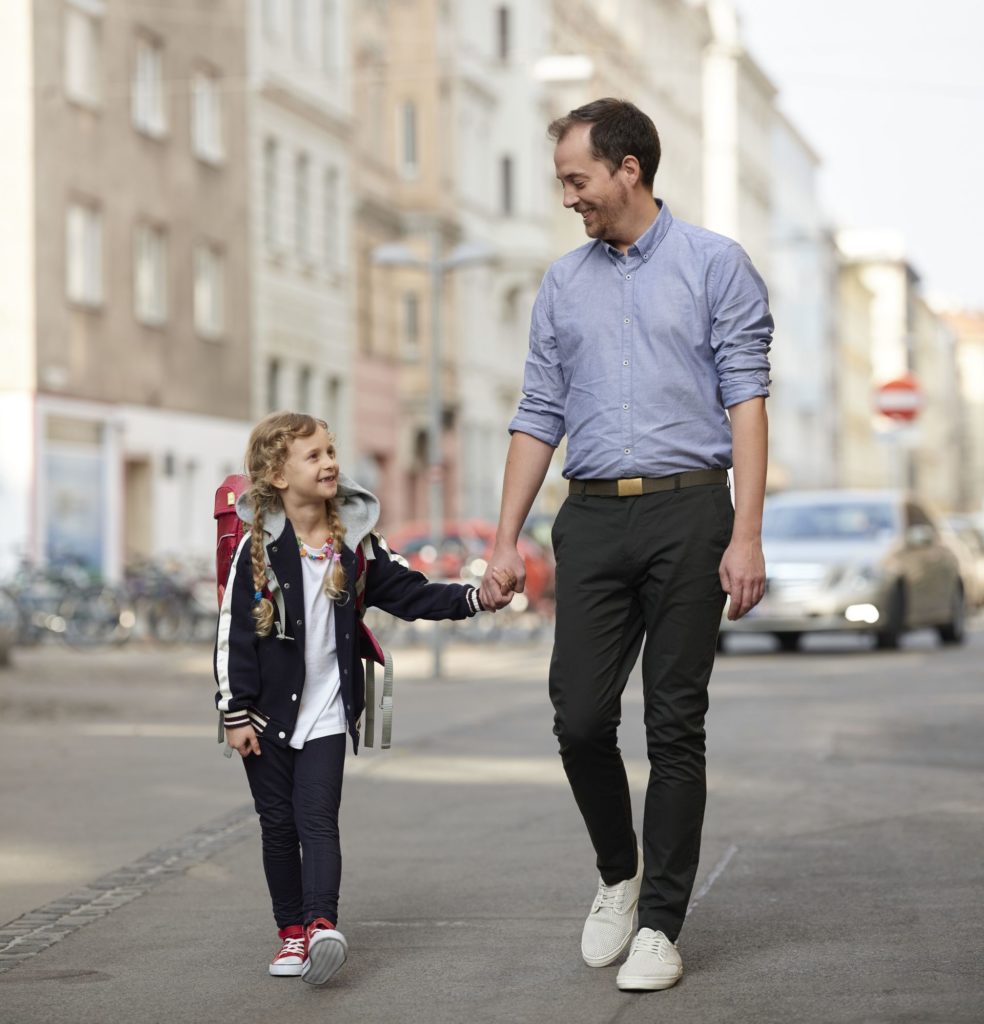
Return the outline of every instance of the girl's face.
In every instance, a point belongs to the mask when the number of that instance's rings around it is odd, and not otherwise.
[[[337,495],[338,479],[338,466],[335,449],[325,428],[319,425],[311,436],[294,438],[288,446],[288,457],[282,468],[271,479],[272,485],[281,491],[288,492],[295,501],[312,502],[332,499]]]

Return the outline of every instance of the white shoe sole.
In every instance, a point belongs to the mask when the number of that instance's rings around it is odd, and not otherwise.
[[[316,985],[322,985],[329,981],[343,965],[347,958],[347,942],[339,932],[330,930],[323,933],[310,944],[308,960],[304,964],[301,974],[303,982]]]
[[[303,964],[289,965],[275,965],[271,964],[269,967],[269,975],[277,977],[292,977],[301,976],[303,969]]]
[[[618,977],[616,983],[619,990],[626,991],[658,991],[667,989],[675,985],[682,977],[683,969],[672,979],[659,979],[645,976],[631,977]]]
[[[582,957],[586,965],[593,968],[602,968],[610,965],[620,958],[629,947],[636,933],[636,930],[633,923],[633,927],[628,932],[624,940],[618,948],[603,957],[591,957],[584,953],[582,948]],[[634,922],[634,911],[633,913],[633,922]]]

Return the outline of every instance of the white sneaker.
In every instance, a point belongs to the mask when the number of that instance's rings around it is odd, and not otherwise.
[[[643,871],[643,855],[641,849],[637,853],[637,872],[632,878],[610,886],[599,880],[599,887],[582,932],[581,949],[584,962],[591,967],[604,967],[614,962],[627,949],[635,930],[634,918],[639,898]]]
[[[677,983],[683,973],[683,963],[677,948],[662,931],[655,931],[649,928],[641,928],[633,942],[629,956],[618,972],[616,983],[619,990],[632,991],[650,991],[667,989]]]

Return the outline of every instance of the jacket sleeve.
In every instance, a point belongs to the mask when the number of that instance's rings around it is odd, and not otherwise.
[[[224,719],[225,727],[230,728],[251,724],[245,710],[256,702],[260,691],[259,665],[255,627],[252,611],[254,595],[250,561],[249,534],[242,541],[233,561],[219,616],[214,657],[214,674],[217,685],[216,704]]]
[[[409,568],[392,556],[373,534],[371,540],[374,557],[367,561],[366,603],[405,620],[424,619],[435,620],[468,618],[481,610],[477,590],[474,586],[452,583],[432,583],[421,573]]]

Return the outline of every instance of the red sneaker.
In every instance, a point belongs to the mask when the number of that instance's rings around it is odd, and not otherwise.
[[[306,983],[320,985],[326,983],[341,967],[347,958],[347,943],[343,935],[336,929],[335,925],[324,918],[317,918],[307,926],[307,940],[308,956],[300,973]]]
[[[279,930],[278,935],[282,941],[282,947],[269,966],[269,974],[275,976],[300,976],[307,961],[307,933],[302,925],[291,925]]]

